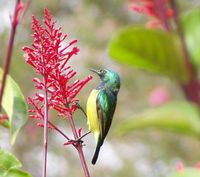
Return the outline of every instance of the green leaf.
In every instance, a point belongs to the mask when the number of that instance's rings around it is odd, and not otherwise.
[[[12,168],[17,168],[21,167],[21,163],[17,160],[15,156],[7,151],[5,151],[2,149],[0,149],[0,171],[3,170],[7,171],[8,170]]]
[[[194,64],[198,67],[200,66],[200,37],[199,33],[200,29],[200,8],[196,9],[191,9],[193,10],[182,17],[182,22],[184,30],[187,47],[190,54],[192,58]]]
[[[123,29],[116,34],[111,41],[109,45],[109,53],[112,58],[117,61],[124,64],[141,68],[149,71],[158,73],[163,74],[176,79],[182,82],[186,82],[189,76],[183,57],[181,50],[180,43],[179,39],[174,34],[168,33],[161,31],[155,30],[151,30],[141,27],[130,26]]]
[[[24,98],[22,93],[19,87],[15,81],[8,75],[7,78],[2,104],[2,106],[9,118],[9,123],[11,138],[11,144],[14,144],[17,135],[19,131],[26,122],[28,117],[27,110],[27,105]],[[2,69],[0,69],[0,78],[2,78]]]
[[[131,132],[137,131],[138,130],[142,130],[142,131],[150,129],[148,128],[153,128],[165,131],[171,131],[182,134],[195,136],[199,138],[200,136],[200,122],[199,109],[194,105],[188,102],[180,102],[176,101],[178,102],[172,102],[157,108],[155,108],[148,110],[143,113],[136,115],[132,116],[131,118],[126,121],[122,122],[121,123],[117,128],[117,133],[120,135],[125,135]]]
[[[26,172],[23,171],[19,169],[22,166],[18,159],[12,154],[9,152],[2,149],[0,149],[0,176],[3,177],[31,177],[31,175]]]
[[[1,177],[31,177],[33,176],[28,173],[18,169],[12,169],[10,170]]]
[[[168,176],[169,177],[196,177],[200,176],[200,170],[195,168],[185,168],[179,172],[175,172]]]

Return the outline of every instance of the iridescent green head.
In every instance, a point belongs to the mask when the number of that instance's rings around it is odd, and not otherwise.
[[[120,79],[119,75],[115,72],[111,70],[106,69],[102,69],[98,70],[90,69],[93,73],[94,72],[99,75],[99,76],[101,80],[100,87],[102,87],[102,86],[106,88],[107,89],[111,89],[109,90],[117,94],[120,88]]]

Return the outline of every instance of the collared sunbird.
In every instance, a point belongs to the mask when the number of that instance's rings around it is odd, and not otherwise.
[[[103,69],[99,70],[89,69],[92,71],[96,73],[100,78],[100,83],[97,87],[97,88],[92,90],[89,96],[87,103],[87,114],[89,130],[94,134],[95,139],[97,146],[92,160],[92,164],[95,164],[97,160],[101,146],[102,146],[105,138],[110,128],[112,121],[117,101],[117,97],[120,87],[120,80],[119,75],[115,72],[107,69]]]

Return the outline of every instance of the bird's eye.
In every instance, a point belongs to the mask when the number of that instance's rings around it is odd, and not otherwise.
[[[100,72],[103,76],[106,72],[105,70],[101,69]]]

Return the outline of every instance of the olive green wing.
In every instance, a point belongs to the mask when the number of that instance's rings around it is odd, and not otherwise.
[[[115,97],[113,95],[109,95],[105,90],[101,90],[98,95],[97,98],[96,107],[97,105],[97,113],[99,122],[100,136],[101,134],[102,143],[108,132],[111,125],[114,112],[115,111],[116,101]]]

